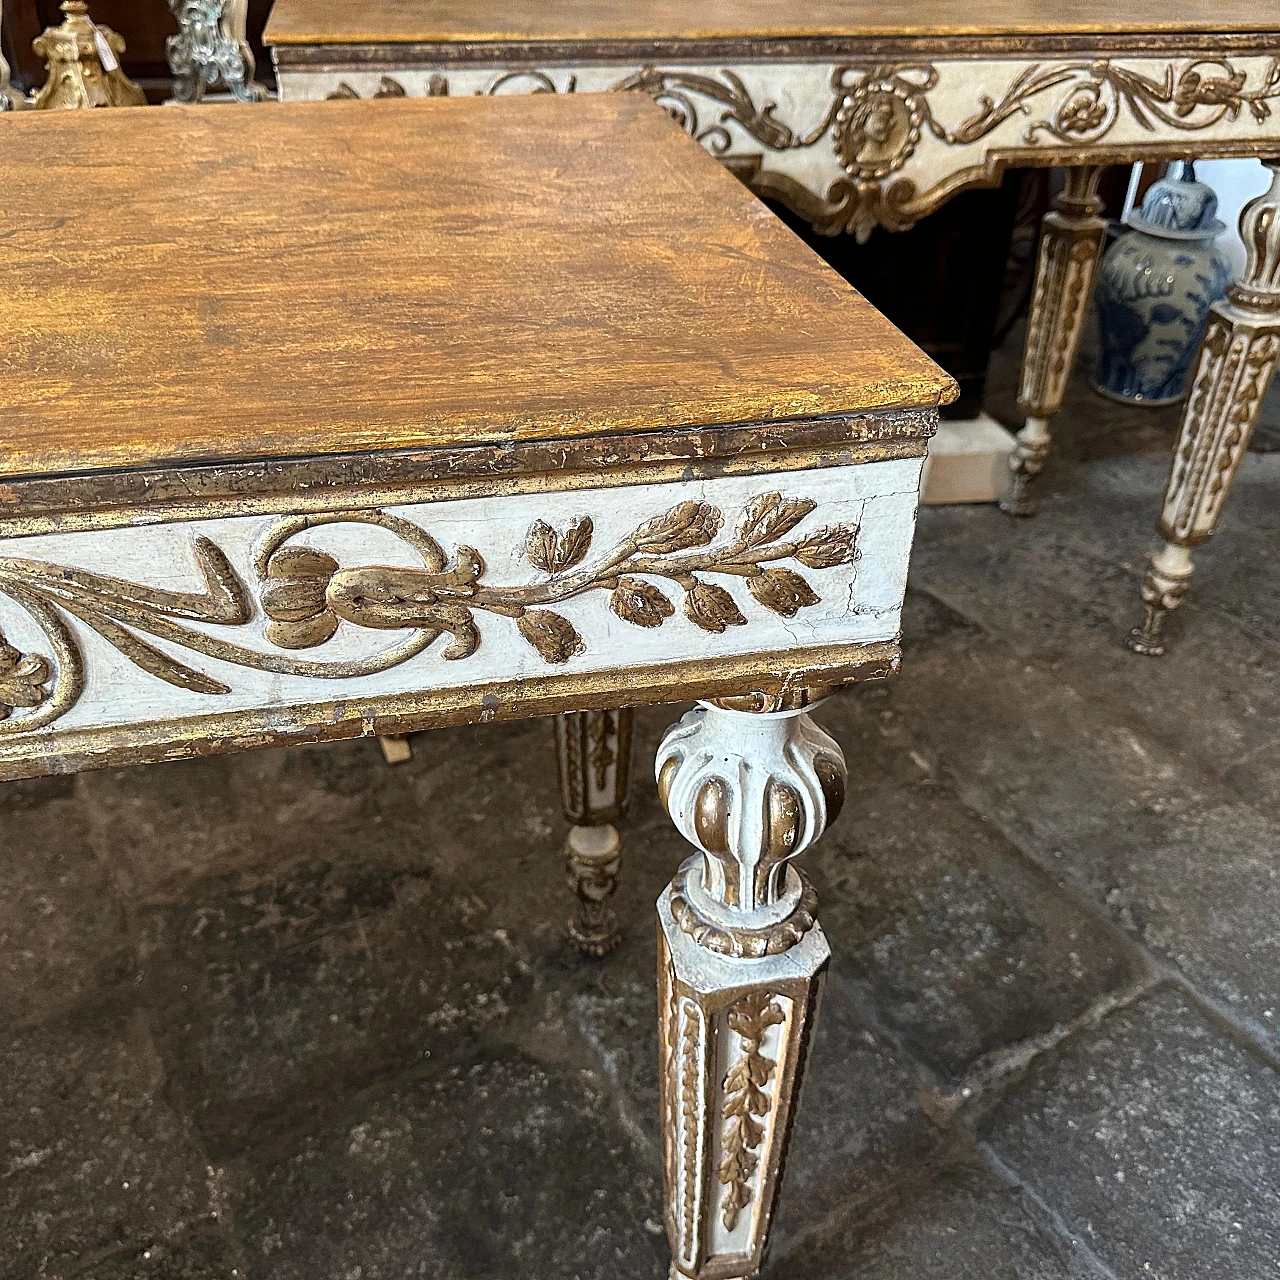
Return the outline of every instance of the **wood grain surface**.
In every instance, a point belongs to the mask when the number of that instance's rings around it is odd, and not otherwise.
[[[936,403],[954,393],[952,381],[843,282],[647,98],[639,95],[382,101],[11,115],[0,119],[0,164],[7,194],[0,210],[0,473],[12,476],[190,460],[278,457],[654,430]]]
[[[268,44],[361,43],[508,40],[600,40],[759,37],[939,35],[1015,35],[1129,32],[1272,32],[1280,30],[1280,5],[1273,0],[1036,0],[807,0],[785,5],[775,0],[519,0],[297,0],[276,0],[264,37]]]

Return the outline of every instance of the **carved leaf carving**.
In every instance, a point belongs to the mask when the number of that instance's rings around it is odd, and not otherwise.
[[[808,499],[784,499],[779,493],[769,493],[755,497],[744,511],[737,524],[736,535],[745,546],[754,547],[774,541],[786,534],[816,507],[816,503]]]
[[[732,1231],[736,1226],[740,1212],[752,1199],[750,1180],[758,1166],[758,1157],[753,1153],[763,1140],[764,1129],[758,1118],[768,1116],[773,1100],[763,1090],[773,1076],[777,1063],[761,1052],[761,1043],[769,1027],[785,1023],[786,1015],[768,992],[758,991],[743,997],[730,1010],[727,1016],[728,1025],[741,1039],[740,1055],[729,1068],[724,1079],[724,1128],[722,1136],[723,1155],[716,1171],[726,1189],[722,1209],[722,1220],[726,1229]]]
[[[547,662],[561,664],[585,648],[585,644],[573,626],[567,619],[551,610],[531,609],[523,613],[517,620],[518,630],[525,640],[532,645]]]
[[[699,627],[709,632],[722,633],[729,626],[746,625],[747,620],[728,591],[717,585],[703,582],[699,582],[686,593],[684,608],[686,616]]]
[[[856,562],[861,556],[856,544],[859,530],[857,526],[847,525],[823,526],[809,535],[799,545],[795,558],[807,567],[814,569],[825,569]]]
[[[717,508],[705,502],[685,501],[663,514],[642,524],[631,537],[639,550],[662,555],[709,544],[719,531],[723,517]]]
[[[538,519],[530,529],[526,542],[526,556],[534,566],[547,573],[561,572],[577,565],[584,559],[590,547],[593,534],[593,523],[589,516],[581,516],[573,520],[562,535],[546,522]]]
[[[802,576],[786,568],[773,567],[749,578],[747,586],[752,595],[760,604],[774,612],[786,617],[792,617],[802,608],[818,603],[819,598]]]
[[[44,687],[52,675],[52,667],[43,656],[23,654],[7,642],[0,632],[0,720],[7,718],[15,707],[31,708],[41,705],[49,695]]]
[[[352,678],[386,670],[425,652],[444,633],[451,637],[440,656],[453,661],[473,655],[481,642],[478,612],[514,621],[522,637],[549,663],[565,663],[586,646],[567,618],[545,606],[606,590],[613,613],[639,628],[656,629],[676,613],[672,601],[654,580],[665,580],[684,590],[684,617],[701,630],[715,634],[749,622],[731,593],[705,578],[717,574],[745,581],[754,600],[784,618],[819,601],[806,579],[778,562],[790,559],[817,570],[857,560],[857,525],[826,526],[792,542],[785,538],[815,507],[814,501],[771,493],[751,499],[737,524],[736,537],[716,541],[725,520],[720,509],[706,501],[688,500],[641,524],[590,567],[582,568],[594,542],[592,519],[580,515],[558,531],[545,521],[535,521],[525,537],[525,554],[548,580],[512,585],[486,584],[486,564],[476,548],[459,544],[450,556],[424,528],[385,511],[354,511],[283,519],[254,558],[269,650],[246,646],[215,632],[182,624],[189,620],[226,627],[246,626],[253,617],[252,601],[224,552],[205,536],[193,539],[192,555],[204,585],[201,591],[174,591],[102,575],[82,568],[0,557],[0,590],[33,616],[53,645],[56,666],[37,656],[16,658],[0,645],[0,718],[5,736],[56,720],[83,691],[83,660],[61,617],[71,614],[145,672],[183,689],[213,695],[229,693],[227,685],[170,655],[171,646],[225,663],[281,674],[324,679]],[[289,539],[327,524],[379,524],[417,554],[419,566],[370,564],[344,567],[329,553]],[[344,622],[359,628],[409,633],[370,656],[309,661],[287,652],[323,646]],[[14,709],[47,704],[56,709],[13,718]],[[166,642],[162,650],[143,636]]]
[[[656,586],[635,578],[622,577],[610,597],[610,606],[614,613],[624,620],[642,627],[651,628],[660,626],[664,620],[674,614],[674,607],[664,594]]]

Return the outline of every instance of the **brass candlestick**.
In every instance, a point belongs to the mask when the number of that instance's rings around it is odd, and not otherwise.
[[[85,0],[63,0],[61,7],[65,17],[61,25],[48,28],[32,42],[34,51],[45,59],[48,77],[32,105],[38,109],[75,109],[93,107],[145,105],[145,94],[120,70],[119,57],[125,50],[125,41],[109,27],[95,25],[88,16]]]

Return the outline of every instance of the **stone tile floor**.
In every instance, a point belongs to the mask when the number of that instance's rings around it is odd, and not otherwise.
[[[1120,409],[1074,385],[1035,521],[1014,523],[988,507],[925,510],[913,566],[903,677],[828,705],[820,715],[845,743],[853,780],[846,814],[809,858],[836,958],[767,1276],[777,1280],[1273,1280],[1280,1272],[1280,872],[1275,799],[1280,778],[1280,455],[1250,456],[1161,662],[1124,651],[1177,413]],[[657,1151],[652,901],[684,854],[642,766],[625,835],[624,950],[601,965],[569,955],[547,723],[421,735],[411,765],[387,769],[372,742],[236,757],[0,787],[0,1277],[153,1280],[659,1280],[666,1275]],[[1012,422],[1013,347],[998,358],[991,407]],[[641,714],[637,759],[648,759],[674,709]]]

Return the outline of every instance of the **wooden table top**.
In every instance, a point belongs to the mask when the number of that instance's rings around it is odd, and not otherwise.
[[[0,117],[6,196],[0,211],[0,475],[19,476],[208,459],[272,458],[647,431],[935,404],[953,393],[952,381],[835,274],[642,94],[449,99],[31,113]]]
[[[970,0],[804,0],[786,5],[774,0],[627,0],[393,0],[275,0],[265,38],[269,44],[414,43],[526,40],[581,41],[816,37],[1033,35],[1037,34],[1280,31],[1280,5],[1257,0],[992,0],[982,5]]]

